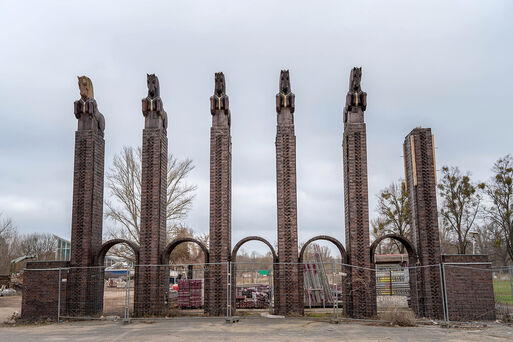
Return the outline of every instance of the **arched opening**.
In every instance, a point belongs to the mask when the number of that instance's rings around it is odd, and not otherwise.
[[[186,237],[182,238],[178,238],[169,243],[161,255],[161,263],[165,268],[165,274],[168,275],[166,282],[167,284],[165,297],[168,309],[171,315],[177,310],[187,310],[187,314],[193,314],[204,309],[205,297],[206,274],[208,273],[209,253],[208,249],[202,241],[191,237]]]
[[[274,311],[274,296],[276,289],[276,275],[274,269],[274,264],[278,262],[278,257],[272,245],[266,239],[256,236],[250,236],[239,241],[232,250],[231,258],[232,288],[232,311],[239,311],[243,312],[252,311]],[[253,246],[253,252],[249,253],[245,252],[241,247],[247,244],[258,246]],[[263,252],[268,248],[268,253]],[[266,246],[262,249],[262,243]]]
[[[376,295],[378,314],[390,310],[405,310],[412,309],[416,315],[419,309],[418,285],[417,281],[418,277],[418,255],[412,243],[407,239],[402,236],[394,234],[388,234],[378,238],[370,245],[370,259],[376,274],[375,281]],[[376,253],[381,245],[380,254]],[[400,253],[402,249],[407,253]]]
[[[300,291],[304,294],[302,299],[306,315],[315,315],[324,314],[331,315],[333,309],[337,310],[343,305],[343,296],[345,285],[345,274],[347,274],[347,254],[343,245],[336,239],[330,236],[324,235],[320,235],[312,238],[302,245],[299,255],[300,273]],[[332,252],[333,245],[336,249]]]
[[[95,264],[97,267],[99,282],[103,283],[98,288],[98,296],[101,300],[101,311],[104,316],[118,316],[123,317],[126,306],[126,299],[134,297],[134,286],[136,282],[136,272],[133,265],[139,263],[139,246],[133,242],[122,239],[113,239],[104,243],[97,254],[95,260]],[[132,300],[128,309],[132,313],[133,311],[133,302]],[[112,247],[117,247],[113,252]]]

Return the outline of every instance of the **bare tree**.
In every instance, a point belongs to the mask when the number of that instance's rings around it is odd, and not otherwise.
[[[510,260],[513,260],[513,158],[510,154],[500,159],[494,164],[492,170],[494,174],[485,187],[485,192],[491,201],[491,205],[486,208],[486,216],[492,225],[500,230],[503,242],[509,255]]]
[[[306,248],[303,255],[303,261],[305,262],[309,261],[313,261],[315,256],[316,250],[320,252],[319,254],[323,262],[331,262],[335,260],[332,256],[331,252],[329,247],[324,245],[322,246],[316,243],[310,243]]]
[[[445,229],[455,233],[457,240],[456,244],[457,246],[458,254],[465,254],[466,250],[470,243],[469,234],[472,229],[480,211],[481,195],[478,190],[483,188],[484,184],[476,184],[470,180],[470,173],[462,174],[457,167],[450,167],[444,166],[442,169],[442,177],[438,185],[439,193],[442,199],[440,214],[442,218],[442,223]]]
[[[475,230],[479,233],[476,238],[476,243],[477,251],[481,254],[487,254],[489,258],[493,265],[500,266],[504,266],[508,265],[508,261],[510,260],[507,248],[506,247],[501,229],[491,222],[487,222],[487,223],[479,226]]]
[[[378,218],[372,221],[372,225],[373,229],[372,234],[375,239],[388,234],[394,234],[405,238],[411,241],[411,232],[409,216],[409,208],[408,195],[405,182],[399,179],[398,183],[394,182],[380,192],[377,196],[377,206]],[[380,251],[385,250],[389,252],[396,250],[403,254],[406,248],[399,242],[394,240],[380,242]]]
[[[1,238],[5,238],[16,232],[16,227],[13,221],[10,217],[6,217],[3,212],[0,212],[0,236]]]
[[[17,257],[19,252],[19,248],[16,248],[17,244],[17,230],[16,226],[13,221],[10,217],[6,217],[3,212],[0,212],[0,273],[3,274],[7,273],[9,269],[10,260]]]
[[[31,234],[23,235],[20,239],[20,247],[24,255],[34,255],[36,258],[36,260],[54,260],[55,258],[56,240],[52,234],[46,233],[33,233]]]
[[[140,228],[141,186],[141,175],[142,153],[141,148],[123,147],[121,153],[115,155],[112,166],[106,174],[106,184],[111,198],[105,201],[107,209],[105,215],[115,225],[108,228],[106,234],[106,239],[120,238],[139,244]],[[194,168],[192,160],[188,159],[179,162],[171,153],[168,157],[167,178],[167,211],[166,215],[167,227],[167,242],[177,237],[177,232],[183,232],[181,220],[185,218],[191,208],[196,186],[186,184],[185,179]],[[118,245],[111,249],[110,253],[134,262],[134,256],[130,248],[124,245]]]
[[[457,242],[456,233],[447,226],[443,224],[440,224],[439,229],[440,246],[442,254],[457,254],[458,250],[456,240]],[[438,212],[439,220],[437,221],[442,222],[443,220],[441,213],[441,209]]]

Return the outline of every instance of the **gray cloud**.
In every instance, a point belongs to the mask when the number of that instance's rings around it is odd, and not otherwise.
[[[486,179],[494,159],[513,151],[510,135],[513,120],[509,104],[513,95],[512,6],[510,1],[419,2],[327,1],[317,5],[307,1],[211,2],[134,2],[120,1],[77,3],[59,2],[1,4],[0,104],[2,123],[0,127],[0,207],[14,218],[23,232],[48,231],[69,237],[70,225],[74,132],[76,124],[71,105],[79,96],[75,76],[85,74],[92,78],[99,107],[106,118],[106,166],[123,145],[140,145],[143,120],[139,102],[146,92],[146,72],[159,75],[164,103],[170,119],[169,148],[178,158],[191,157],[197,165],[189,181],[198,185],[197,197],[188,223],[198,232],[208,233],[209,139],[210,115],[207,101],[213,90],[213,72],[225,72],[232,113],[233,159],[233,243],[248,235],[258,234],[275,242],[276,208],[274,141],[276,118],[274,103],[280,69],[289,68],[296,102],[299,232],[301,241],[322,232],[344,240],[342,164],[342,114],[350,67],[363,66],[363,88],[369,94],[367,115],[370,206],[372,216],[377,191],[403,176],[402,139],[413,128],[420,125],[433,128],[438,148],[438,165],[455,165],[471,170],[477,178]]]

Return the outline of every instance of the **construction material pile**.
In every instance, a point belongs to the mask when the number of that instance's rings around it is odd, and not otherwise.
[[[236,308],[239,309],[264,309],[270,307],[270,286],[258,284],[259,285],[245,286],[237,286],[236,291]]]
[[[185,280],[180,280],[178,283],[178,304],[181,309],[193,309],[202,307],[203,287],[203,281],[200,279],[189,279]]]
[[[313,245],[314,249],[313,257],[314,261],[310,263],[303,263],[304,273],[304,302],[306,306],[313,307],[318,307],[322,306],[333,305],[334,297],[333,293],[336,288],[336,285],[332,287],[329,282],[321,255],[320,250],[318,245]]]

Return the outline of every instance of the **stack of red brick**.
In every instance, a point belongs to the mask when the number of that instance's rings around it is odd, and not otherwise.
[[[261,309],[268,308],[270,304],[269,301],[269,297],[270,287],[267,285],[257,285],[250,287],[246,287],[238,286],[236,292],[236,309],[245,309],[252,308]]]
[[[202,308],[202,294],[203,284],[202,280],[180,280],[178,284],[178,303],[180,308],[183,309]]]

